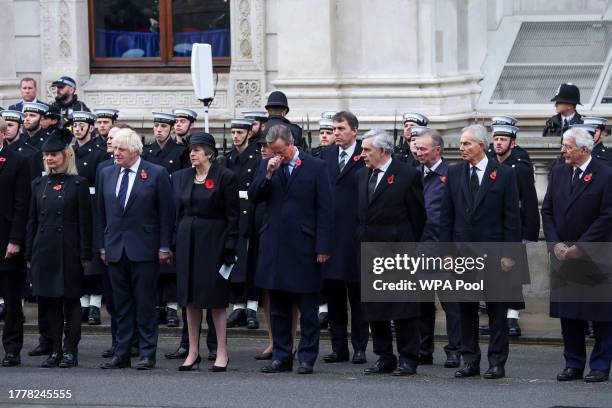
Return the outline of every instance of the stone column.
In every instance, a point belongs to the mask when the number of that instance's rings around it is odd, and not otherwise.
[[[0,10],[3,10],[0,14],[0,38],[3,38],[0,42],[0,53],[3,57],[2,64],[0,64],[0,106],[7,108],[11,100],[20,97],[17,90],[18,82],[16,74],[15,18],[14,0],[0,0]]]

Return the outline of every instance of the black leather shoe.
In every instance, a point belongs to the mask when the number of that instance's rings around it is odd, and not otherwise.
[[[21,364],[20,356],[18,353],[8,352],[7,352],[4,357],[1,364],[4,367],[12,367],[17,366]]]
[[[479,328],[479,335],[490,335],[490,329],[488,325],[480,325]]]
[[[490,366],[488,370],[483,374],[483,378],[488,379],[499,379],[505,377],[505,370],[503,366]]]
[[[30,356],[42,356],[51,354],[52,351],[50,346],[45,346],[40,344],[37,346],[32,350],[28,352],[29,357]]]
[[[6,313],[6,308],[5,303],[0,303],[0,321],[4,320]]]
[[[214,372],[226,372],[229,364],[229,358],[225,366],[218,366],[214,364],[209,369],[209,371]]]
[[[180,366],[179,365],[178,371],[191,371],[196,370],[198,369],[202,359],[200,355],[199,354],[192,364],[184,364]]]
[[[155,359],[148,357],[142,357],[133,367],[137,370],[151,370],[155,368]]]
[[[81,317],[82,323],[86,323],[88,322],[89,314],[89,307],[81,307]]]
[[[333,352],[324,356],[323,359],[326,363],[333,363],[344,362],[349,361],[349,355],[348,351],[343,351],[345,352],[338,352],[340,353]]]
[[[78,360],[76,354],[65,352],[63,355],[59,365],[60,368],[70,368],[78,366]]]
[[[56,352],[52,352],[47,358],[41,365],[42,368],[48,368],[57,367],[61,361],[61,357],[60,353]]]
[[[215,361],[217,357],[217,355],[216,351],[209,351],[207,358],[208,361]]]
[[[256,316],[256,311],[247,308],[246,311],[246,318],[247,328],[250,329],[258,329],[259,327],[259,323]]]
[[[100,314],[100,310],[98,307],[94,306],[90,306],[89,308],[88,321],[88,325],[100,325],[101,321]]]
[[[103,351],[101,354],[102,357],[105,358],[110,358],[114,356],[114,347],[113,349],[112,347],[108,349]]]
[[[449,368],[456,368],[460,367],[460,356],[457,354],[448,354],[446,360],[444,364],[444,367]]]
[[[237,309],[232,311],[227,320],[227,328],[240,327],[244,326],[247,324],[246,319],[246,313],[245,309]]]
[[[567,367],[569,368],[565,368],[562,372],[557,375],[557,380],[561,382],[579,380],[583,378],[583,370],[582,370],[575,368],[571,368]]]
[[[479,376],[480,374],[480,369],[479,364],[473,363],[465,363],[463,367],[454,374],[456,378],[464,378],[468,377]]]
[[[179,327],[179,320],[177,312],[177,310],[171,308],[167,308],[166,311],[166,323],[167,327]]]
[[[255,357],[256,360],[271,360],[273,355],[273,353],[271,352],[262,352],[260,355],[256,356]]]
[[[365,351],[357,350],[353,355],[351,362],[353,364],[363,364],[367,363],[366,355]]]
[[[387,374],[392,373],[395,369],[398,364],[394,361],[386,361],[379,359],[373,366],[369,367],[364,370],[364,375],[368,375]]]
[[[138,347],[132,347],[130,352],[130,356],[133,357],[138,357],[139,355],[139,351]]]
[[[391,375],[396,376],[408,376],[416,374],[417,370],[416,364],[412,362],[408,362],[408,361],[400,357],[398,366],[396,368]]]
[[[595,370],[591,370],[584,378],[584,381],[590,383],[604,382],[609,380],[609,373],[607,372]]]
[[[102,369],[120,369],[127,368],[131,366],[131,363],[129,359],[122,359],[116,356],[115,356],[108,362],[104,363],[99,366]]]
[[[321,330],[325,330],[328,329],[329,322],[328,313],[326,312],[322,312],[321,314],[320,312],[318,316],[320,328]]]
[[[297,372],[299,374],[313,374],[313,366],[310,365],[310,364],[303,362],[301,362],[298,367]]]
[[[169,353],[167,353],[163,356],[167,359],[183,359],[187,357],[188,353],[188,348],[183,347],[179,346],[176,351]]]
[[[278,373],[283,372],[292,371],[292,361],[287,361],[273,360],[271,364],[263,367],[259,370],[263,373]]]
[[[418,361],[418,365],[433,365],[433,356],[431,355],[419,355]]]
[[[166,308],[164,307],[157,307],[156,310],[156,314],[158,322],[158,325],[166,324]]]
[[[509,318],[507,319],[508,323],[508,335],[511,337],[520,337],[522,333],[521,334],[521,329],[518,323],[518,319],[513,318]]]

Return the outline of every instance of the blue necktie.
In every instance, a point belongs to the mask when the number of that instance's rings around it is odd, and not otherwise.
[[[122,208],[125,208],[128,189],[130,169],[127,168],[123,170],[123,175],[120,186],[117,198]]]

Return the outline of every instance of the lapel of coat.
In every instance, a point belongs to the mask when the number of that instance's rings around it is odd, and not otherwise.
[[[462,176],[461,187],[462,193],[467,204],[467,205],[471,205],[473,203],[473,199],[471,193],[469,185],[470,167],[468,162],[463,162],[462,164],[463,168],[461,172]]]
[[[140,164],[136,173],[134,182],[127,202],[125,208],[124,212],[127,212],[135,200],[142,187],[146,181],[146,178],[150,177],[149,172],[150,174],[150,169],[148,165],[146,165],[144,160],[141,160]]]
[[[295,179],[299,174],[301,170],[301,169],[304,165],[304,163],[307,159],[305,154],[302,154],[302,152],[298,150],[299,151],[297,160],[293,169],[293,170],[289,176],[286,186],[286,190],[288,190]]]
[[[4,143],[1,151],[0,152],[0,174],[4,168],[6,163],[10,160],[9,157],[10,156],[9,147],[6,143]]]
[[[190,203],[190,198],[192,194],[194,186],[195,168],[191,168],[190,171],[185,172],[181,179],[181,198],[180,200],[186,203]]]
[[[570,207],[585,191],[592,182],[592,178],[596,176],[596,169],[593,168],[595,159],[591,159],[591,161],[585,170],[580,180],[574,189],[569,196],[566,212]],[[571,176],[573,172],[573,168],[570,167],[570,171],[569,176],[571,180]],[[585,181],[584,177],[585,179],[588,175],[589,181]],[[571,181],[565,184],[567,185],[571,185]]]
[[[337,182],[341,179],[347,174],[349,173],[351,169],[359,163],[361,152],[362,151],[361,146],[361,142],[357,141],[352,157],[347,157],[347,162],[342,172],[338,174]],[[355,156],[359,158],[358,160],[355,160]],[[339,159],[337,155],[335,156]],[[339,153],[339,147],[338,150]]]
[[[475,202],[472,209],[478,208],[477,207],[483,199],[486,194],[491,186],[495,181],[492,177],[491,174],[497,175],[498,164],[496,161],[489,159],[480,187],[477,194]]]
[[[382,178],[378,184],[374,192],[374,195],[368,204],[370,205],[391,185],[395,181],[394,179],[398,170],[398,164],[396,160],[392,160],[391,163],[384,174]]]

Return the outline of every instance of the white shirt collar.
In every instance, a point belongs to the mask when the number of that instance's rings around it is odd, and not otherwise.
[[[130,169],[132,173],[136,174],[140,165],[141,161],[141,160],[140,156],[135,163],[128,169]]]
[[[562,117],[562,121],[567,120],[568,123],[570,123],[573,118],[574,118],[575,114],[574,112],[573,114],[569,116],[565,116],[561,115]]]
[[[341,154],[344,150],[347,154],[347,160],[352,157],[356,148],[356,141],[354,141],[352,145],[345,149],[339,147],[339,156],[338,156],[339,158]]]
[[[484,174],[484,170],[485,171],[488,164],[488,158],[486,154],[485,154],[484,158],[478,163],[474,166],[470,165],[470,171],[472,167],[476,167],[480,172],[483,172],[480,174]]]
[[[583,174],[585,172],[592,159],[592,155],[591,157],[590,154],[587,160],[583,165],[579,166]]]
[[[381,173],[385,173],[389,167],[392,161],[392,157],[390,157],[386,163],[379,167],[379,168],[381,171]]]
[[[440,158],[434,165],[429,168],[426,166],[424,167],[430,171],[427,172],[435,172],[435,170],[439,167],[442,162],[442,158]]]

